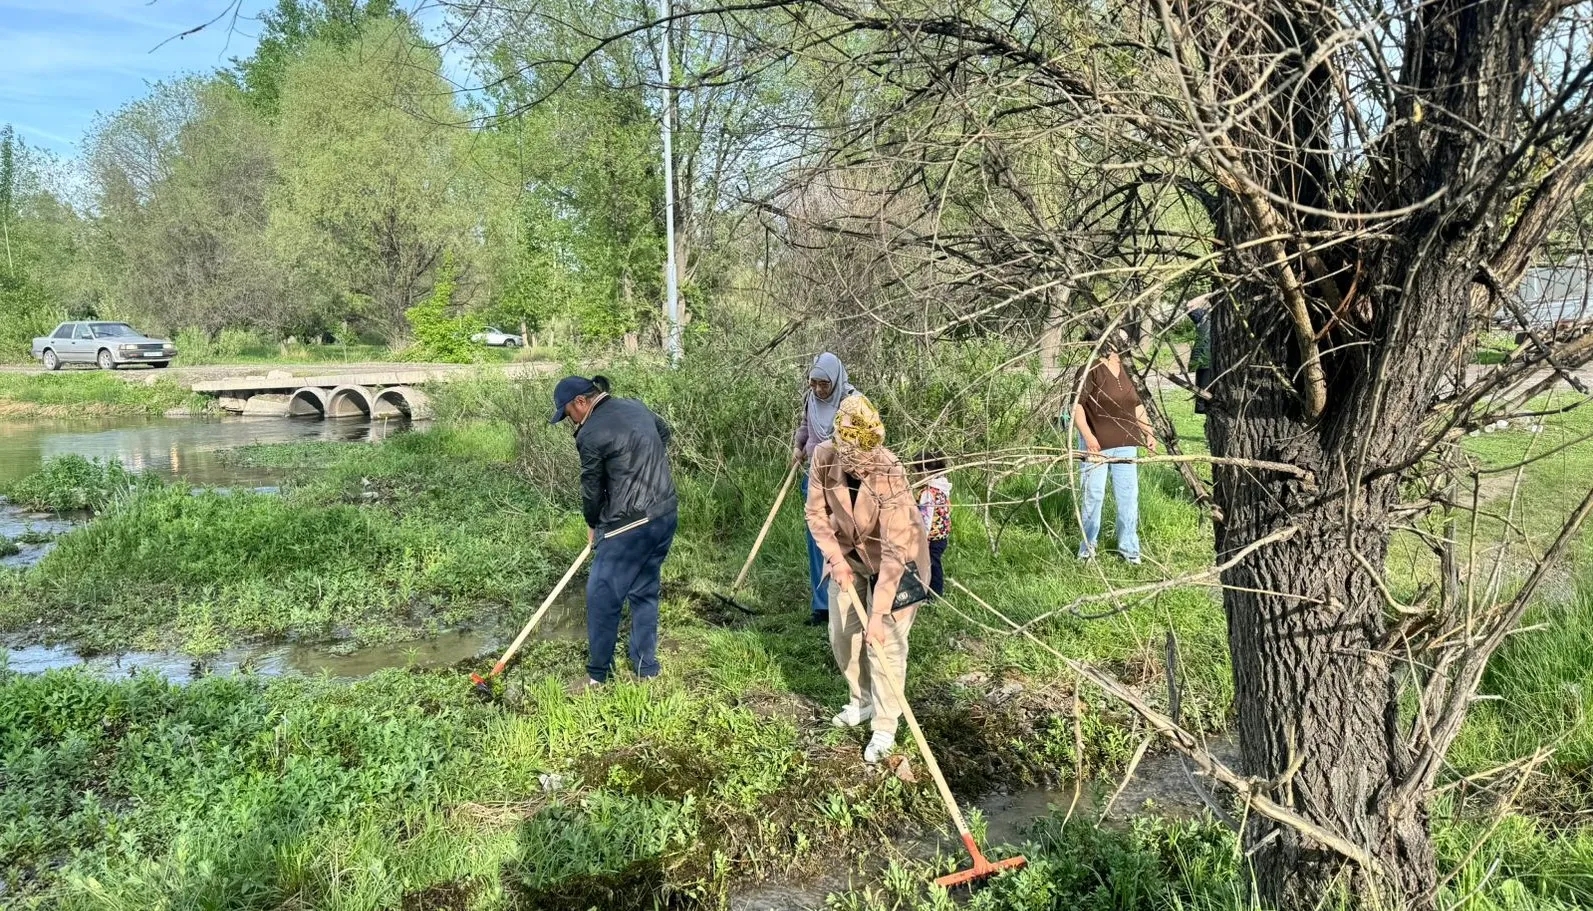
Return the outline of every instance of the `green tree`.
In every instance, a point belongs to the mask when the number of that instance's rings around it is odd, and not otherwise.
[[[46,333],[63,315],[62,297],[45,277],[57,274],[75,232],[77,217],[47,187],[52,171],[60,166],[54,159],[26,145],[8,124],[0,127],[0,360],[19,360],[28,356],[30,338]]]
[[[112,284],[107,296],[113,312],[147,320],[167,332],[191,326],[210,332],[241,325],[281,331],[309,321],[265,243],[267,196],[277,177],[269,131],[263,118],[246,105],[237,89],[221,80],[192,78],[157,86],[153,92],[100,123],[89,139],[89,160],[99,214],[100,265]]]
[[[479,351],[471,341],[469,324],[454,312],[454,295],[456,288],[456,268],[451,255],[445,254],[434,288],[429,296],[406,311],[405,315],[414,343],[404,352],[408,359],[418,361],[458,363],[467,363],[476,359]]]
[[[503,315],[540,326],[555,316],[569,316],[585,336],[609,340],[652,324],[662,293],[664,238],[655,203],[662,193],[655,124],[635,94],[593,89],[559,96],[501,127],[498,134],[501,197],[489,237],[494,249],[493,297]]]
[[[462,288],[467,287],[479,224],[479,181],[471,163],[472,136],[461,127],[467,117],[453,105],[437,54],[420,43],[409,23],[396,21],[373,25],[351,45],[318,40],[285,72],[275,139],[282,177],[271,199],[270,234],[272,246],[297,275],[313,280],[327,306],[391,341],[406,333],[405,311],[430,293],[446,251],[459,257]]]
[[[313,42],[320,41],[344,48],[355,42],[371,23],[384,19],[403,18],[403,14],[392,0],[278,0],[276,7],[260,14],[260,37],[254,53],[245,59],[233,58],[233,68],[225,75],[241,89],[245,101],[257,111],[268,116],[275,116],[279,108],[282,84],[289,67],[303,56]]]

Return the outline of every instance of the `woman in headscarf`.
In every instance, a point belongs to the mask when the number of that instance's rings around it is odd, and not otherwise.
[[[831,721],[837,727],[854,727],[871,720],[872,736],[864,752],[865,761],[874,763],[892,751],[901,710],[897,696],[905,691],[908,636],[918,604],[926,599],[930,564],[928,543],[918,506],[899,458],[884,446],[884,428],[877,410],[865,396],[853,394],[837,406],[833,435],[813,451],[806,511],[807,525],[824,557],[824,571],[829,580],[829,634],[834,655],[849,688],[849,702]],[[866,625],[841,593],[853,585],[869,617]]]
[[[793,463],[809,462],[817,446],[831,438],[838,406],[845,397],[857,393],[849,383],[845,367],[836,354],[825,352],[817,357],[809,371],[808,390],[804,398],[803,414],[794,436]],[[811,596],[809,625],[822,625],[828,622],[828,597],[823,581],[824,559],[810,531],[807,537],[810,576]],[[803,476],[802,493],[807,496],[810,473]]]

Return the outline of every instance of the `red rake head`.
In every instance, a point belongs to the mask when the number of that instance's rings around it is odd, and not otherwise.
[[[961,838],[973,862],[971,869],[956,872],[936,879],[933,884],[945,888],[951,888],[975,883],[1001,872],[1018,869],[1026,865],[1026,858],[1021,855],[1003,860],[992,862],[986,859],[980,851],[971,834],[964,833]]]
[[[986,861],[967,870],[960,871],[937,878],[933,884],[945,888],[951,888],[975,883],[1001,872],[1018,869],[1026,865],[1026,858],[1022,855],[994,862]]]
[[[475,692],[479,695],[490,698],[493,694],[489,679],[473,672],[470,677]]]

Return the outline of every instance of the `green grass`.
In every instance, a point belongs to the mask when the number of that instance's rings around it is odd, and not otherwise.
[[[192,492],[184,485],[148,486],[118,500],[94,522],[62,537],[53,553],[0,589],[0,623],[14,629],[50,620],[55,635],[101,649],[141,646],[215,649],[239,640],[260,637],[328,638],[350,634],[362,641],[401,639],[444,626],[483,625],[541,592],[565,551],[574,552],[582,535],[564,516],[549,513],[540,494],[489,459],[460,460],[453,453],[489,451],[501,438],[489,430],[402,435],[381,446],[341,446],[340,460],[282,494]],[[17,487],[43,486],[62,463],[53,462]]]
[[[110,373],[73,371],[53,374],[0,374],[0,416],[72,416],[86,414],[160,414],[170,409],[184,407],[198,411],[205,405],[204,399],[169,381],[158,379],[153,383],[132,381]]]
[[[509,708],[479,704],[456,675],[388,672],[350,686],[311,681],[210,678],[182,688],[149,678],[110,684],[77,673],[0,677],[0,735],[9,786],[0,795],[0,851],[8,890],[54,908],[276,908],[285,904],[344,909],[397,907],[407,896],[441,884],[469,891],[475,907],[577,907],[601,893],[652,896],[659,887],[702,897],[722,891],[730,865],[797,871],[834,843],[865,845],[922,801],[892,777],[868,777],[859,762],[808,761],[791,749],[800,737],[790,721],[696,698],[681,683],[623,684],[572,701],[555,680],[534,684]],[[843,827],[812,806],[820,794],[847,793],[852,813]],[[564,787],[546,793],[542,775],[561,775]],[[820,742],[811,749],[834,754],[840,748]]]

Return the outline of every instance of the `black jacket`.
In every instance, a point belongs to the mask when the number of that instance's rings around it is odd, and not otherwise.
[[[641,519],[661,517],[677,511],[677,499],[665,447],[671,436],[670,426],[638,400],[606,397],[598,402],[576,434],[575,440],[581,463],[583,510],[587,524],[603,535]]]

